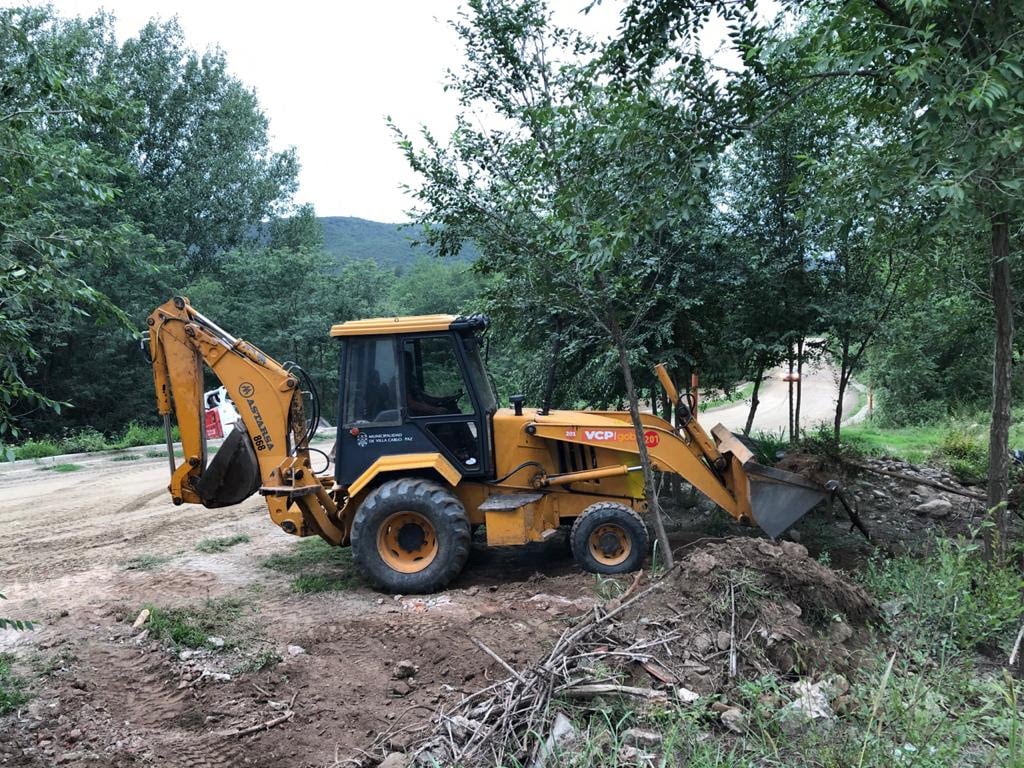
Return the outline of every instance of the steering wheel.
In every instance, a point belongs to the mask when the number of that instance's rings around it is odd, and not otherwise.
[[[438,403],[440,407],[451,410],[457,410],[458,406],[458,401],[464,396],[465,392],[464,390],[458,390],[458,391],[450,395],[438,397]]]

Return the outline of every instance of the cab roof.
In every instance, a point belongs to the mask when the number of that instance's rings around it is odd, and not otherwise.
[[[331,337],[338,337],[362,335],[379,335],[441,331],[449,330],[454,322],[458,319],[456,315],[442,314],[425,315],[354,320],[332,325],[330,332]]]

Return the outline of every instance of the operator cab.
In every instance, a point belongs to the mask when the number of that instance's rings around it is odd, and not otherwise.
[[[496,397],[484,368],[480,346],[489,321],[483,316],[431,315],[351,321],[332,326],[331,335],[342,340],[339,382],[339,424],[336,451],[336,481],[343,485],[351,484],[379,458],[399,454],[440,452],[465,478],[491,479],[495,476],[491,434],[493,415],[497,408]]]

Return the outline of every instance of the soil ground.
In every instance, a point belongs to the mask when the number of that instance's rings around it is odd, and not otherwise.
[[[264,567],[268,557],[294,552],[299,543],[270,523],[260,497],[220,510],[172,505],[166,495],[166,461],[136,451],[134,460],[100,456],[78,471],[60,473],[26,462],[0,473],[0,584],[7,597],[1,613],[38,622],[36,632],[0,634],[0,650],[16,653],[16,671],[30,682],[31,701],[18,712],[0,718],[0,766],[254,766],[300,768],[341,765],[395,722],[425,720],[432,710],[505,674],[472,640],[479,639],[516,667],[540,657],[573,617],[589,609],[602,594],[601,580],[578,571],[560,537],[538,546],[489,550],[477,543],[465,573],[445,593],[424,599],[383,596],[356,581],[350,589],[314,594],[295,592],[290,574]],[[188,659],[130,626],[143,605],[188,606],[225,597],[242,600],[238,648]],[[958,530],[973,511],[953,496],[954,510],[939,518],[912,514],[913,505],[940,494],[884,478],[864,478],[851,490],[867,521],[889,545],[912,542],[940,526]],[[800,526],[812,557],[828,548],[833,564],[852,564],[868,551],[859,536],[847,534],[848,523],[817,511]],[[701,546],[700,538],[748,533],[717,512],[697,508],[677,514],[673,539]],[[204,539],[240,534],[249,540],[213,555],[195,548]],[[270,729],[239,737],[222,732],[268,722],[281,715],[293,700],[294,716]],[[282,658],[264,671],[240,671],[261,654]],[[419,667],[410,679],[396,680],[393,669],[403,659]],[[812,464],[805,471],[826,471]]]

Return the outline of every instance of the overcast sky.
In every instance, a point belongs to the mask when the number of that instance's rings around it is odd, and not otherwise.
[[[454,126],[455,99],[441,88],[445,69],[458,67],[461,58],[457,41],[446,21],[456,15],[460,0],[365,0],[268,2],[227,0],[51,0],[61,16],[88,16],[103,8],[115,15],[118,40],[133,36],[151,17],[178,17],[190,46],[202,50],[217,45],[225,51],[231,72],[255,90],[269,119],[274,149],[295,146],[301,163],[300,184],[296,202],[313,202],[319,215],[347,215],[388,222],[403,221],[411,203],[399,186],[416,182],[385,125],[385,115],[390,115],[404,130],[413,131],[422,123],[443,136]],[[574,26],[600,38],[614,33],[621,0],[607,0],[586,18],[578,13],[590,0],[549,0],[559,23]]]

